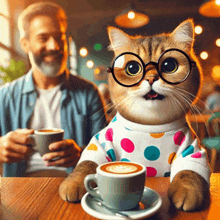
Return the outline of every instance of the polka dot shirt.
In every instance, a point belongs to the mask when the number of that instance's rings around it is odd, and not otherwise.
[[[159,125],[143,125],[131,122],[122,117],[118,112],[117,114],[109,124],[109,125],[94,136],[83,152],[78,164],[86,160],[91,160],[98,164],[100,164],[112,161],[128,161],[142,163],[146,168],[146,173],[147,177],[165,177],[170,176],[171,181],[178,172],[182,170],[191,170],[196,172],[205,178],[208,183],[211,173],[208,163],[205,150],[199,146],[198,141],[191,132],[184,118],[169,124]]]

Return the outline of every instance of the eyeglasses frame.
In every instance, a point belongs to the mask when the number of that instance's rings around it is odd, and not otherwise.
[[[179,84],[183,82],[187,79],[191,72],[192,67],[194,67],[196,66],[196,62],[190,60],[189,56],[183,51],[179,49],[175,48],[170,48],[172,49],[165,50],[160,56],[156,62],[152,61],[150,61],[145,64],[141,57],[139,55],[132,52],[126,52],[122,53],[115,58],[113,63],[112,66],[113,67],[108,67],[107,70],[108,73],[112,73],[112,75],[115,81],[119,84],[125,87],[131,87],[137,85],[145,76],[147,72],[146,70],[145,72],[146,66],[150,65],[150,64],[155,66],[157,70],[158,75],[159,75],[162,80],[169,84]],[[190,68],[185,78],[178,82],[170,82],[163,78],[159,70],[158,64],[161,58],[165,53],[169,52],[172,51],[177,51],[183,54],[188,59],[190,66]],[[125,54],[130,54],[136,56],[141,62],[143,69],[143,75],[140,80],[136,83],[131,85],[127,85],[123,84],[117,80],[117,79],[114,73],[114,65],[119,56],[121,56]]]

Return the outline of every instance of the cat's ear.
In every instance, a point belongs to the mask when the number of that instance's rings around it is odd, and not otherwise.
[[[119,29],[114,27],[108,27],[107,32],[108,30],[108,35],[111,43],[109,47],[109,50],[113,50],[116,53],[123,52],[121,51],[126,51],[131,44],[132,41],[130,37],[125,33]]]
[[[183,22],[171,33],[171,37],[173,38],[175,42],[183,43],[184,44],[189,48],[191,48],[193,46],[194,40],[194,24],[192,20],[193,19],[189,19]]]

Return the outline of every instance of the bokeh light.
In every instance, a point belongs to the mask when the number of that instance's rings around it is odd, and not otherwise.
[[[80,56],[85,57],[88,55],[88,50],[84,47],[82,47],[79,52],[80,54]]]
[[[201,52],[200,55],[201,59],[206,60],[208,57],[208,53],[205,51]]]
[[[94,45],[94,48],[97,52],[98,51],[102,50],[102,45],[98,43]]]
[[[93,68],[94,64],[95,63],[91,60],[89,60],[88,62],[87,60],[86,66],[89,68]]]
[[[220,38],[216,40],[216,46],[220,47]]]
[[[99,75],[97,74],[101,74],[99,73],[101,72],[99,68],[95,68],[94,70],[94,74]]]
[[[218,5],[220,5],[220,0],[216,0],[215,3]]]
[[[213,67],[211,75],[214,80],[219,82],[220,80],[220,66],[218,65],[217,65]]]
[[[135,13],[133,11],[129,11],[131,12],[128,12],[128,18],[130,19],[134,19],[135,17]]]
[[[203,28],[199,25],[195,26],[195,33],[197,34],[201,34],[203,32]]]

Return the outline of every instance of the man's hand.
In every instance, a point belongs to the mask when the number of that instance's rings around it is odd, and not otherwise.
[[[0,163],[10,163],[19,162],[23,160],[28,158],[28,157],[32,151],[31,147],[26,146],[32,143],[32,139],[27,136],[35,132],[34,131],[33,129],[17,129],[19,130],[9,132],[4,136],[0,137]]]
[[[60,141],[50,144],[49,146],[49,149],[53,152],[43,155],[43,158],[46,163],[46,166],[57,166],[68,167],[75,166],[77,163],[80,157],[80,154],[82,150],[80,148],[75,142],[75,141],[71,139],[68,139]]]

